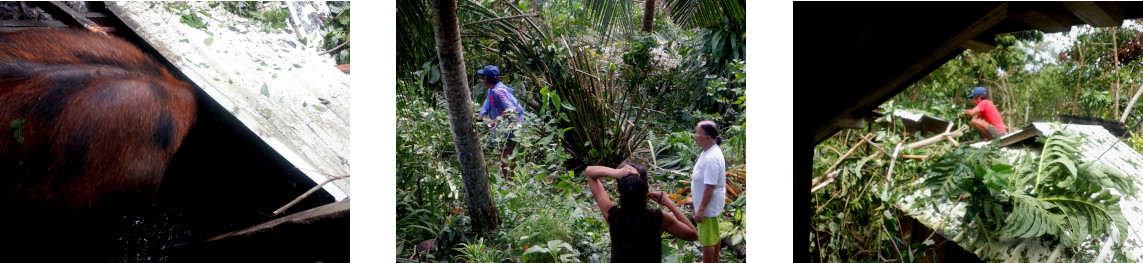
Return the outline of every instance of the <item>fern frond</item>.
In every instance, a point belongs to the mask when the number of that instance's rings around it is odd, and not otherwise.
[[[1080,174],[1089,182],[1098,184],[1116,189],[1125,195],[1135,197],[1138,190],[1135,179],[1131,177],[1125,176],[1108,166],[1102,165],[1083,164],[1081,167],[1085,167]]]
[[[1106,233],[1113,227],[1117,228],[1120,233],[1127,233],[1127,220],[1118,205],[1120,197],[1110,193],[1109,189],[1100,189],[1093,197],[1090,191],[1071,192],[1067,191],[1059,191],[1048,193],[1037,199],[1054,204],[1067,216],[1071,239],[1074,242],[1066,245],[1073,246],[1079,244],[1078,240],[1086,240],[1093,237],[1097,237],[1102,233]],[[1087,190],[1091,190],[1102,187],[1091,183]],[[1126,239],[1126,234],[1121,234],[1118,241],[1122,242]]]
[[[1051,135],[1045,140],[1042,154],[1038,157],[1038,169],[1036,173],[1036,180],[1033,186],[1034,193],[1038,193],[1046,190],[1045,187],[1052,187],[1065,188],[1075,182],[1078,171],[1076,166],[1079,150],[1075,147],[1081,142],[1074,135],[1057,131]]]
[[[1066,217],[1054,203],[1043,201],[1031,196],[1020,194],[1011,194],[1012,200],[1015,204],[1011,217],[1001,232],[1004,238],[1025,238],[1038,237],[1046,234],[1067,237],[1061,234],[1069,227],[1068,222]],[[1066,244],[1075,242],[1067,238],[1061,238]]]

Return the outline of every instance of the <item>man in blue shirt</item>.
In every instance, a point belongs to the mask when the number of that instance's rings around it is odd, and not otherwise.
[[[477,71],[488,90],[486,98],[479,112],[480,117],[485,119],[498,142],[503,138],[503,143],[498,143],[502,151],[500,156],[504,177],[509,179],[509,172],[515,168],[514,157],[511,156],[515,146],[514,135],[518,121],[522,120],[524,109],[517,103],[517,99],[513,96],[514,89],[508,87],[501,82],[499,68],[488,64],[484,69]],[[509,112],[515,112],[515,119],[510,114],[498,123],[498,118]],[[511,160],[505,161],[510,156]]]

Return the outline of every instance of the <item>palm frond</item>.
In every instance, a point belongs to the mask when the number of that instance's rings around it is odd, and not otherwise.
[[[613,30],[612,26],[617,25],[619,30],[622,34],[626,34],[632,31],[636,27],[632,18],[632,8],[633,2],[624,0],[586,0],[585,5],[589,15],[592,26],[601,36],[601,42],[607,42],[610,38]]]
[[[734,0],[667,0],[665,3],[665,10],[674,23],[684,28],[709,27],[718,27],[725,23],[724,17],[736,21],[745,20],[745,9],[741,2]]]

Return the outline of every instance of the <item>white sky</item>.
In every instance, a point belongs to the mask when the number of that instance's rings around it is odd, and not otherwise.
[[[1080,26],[1073,26],[1070,32],[1044,34],[1044,37],[1036,53],[1036,59],[1051,63],[1055,63],[1057,59],[1058,54],[1064,50],[1069,48],[1074,44],[1076,36],[1093,30],[1092,26],[1085,25]],[[1136,29],[1134,30],[1143,31],[1143,26],[1135,20],[1125,20],[1123,26],[1125,28]],[[1026,52],[1031,53],[1033,49],[1032,45],[1022,46]],[[1030,70],[1034,69],[1030,64],[1025,67]]]

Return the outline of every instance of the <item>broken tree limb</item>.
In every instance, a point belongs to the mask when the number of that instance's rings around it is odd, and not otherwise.
[[[824,176],[828,177],[826,179],[819,184],[818,184],[811,189],[811,194],[819,190],[825,186],[828,185],[833,182],[836,178],[840,170],[838,170]]]
[[[882,148],[879,144],[872,142],[869,138],[863,137],[861,138],[871,145],[876,149],[882,153],[886,155],[887,155],[891,154],[889,153],[883,149]]]
[[[891,177],[895,165],[895,161],[903,145],[904,144],[898,144],[894,151],[893,155],[890,156],[891,161],[890,163],[889,170],[887,174],[887,181],[892,182]]]
[[[860,141],[845,154],[838,159],[831,167],[827,169],[825,173],[821,176],[817,177],[813,179],[811,185],[817,185],[817,183],[823,180],[825,176],[834,170],[843,160],[851,155],[873,135],[874,134],[870,133],[865,136],[863,136],[864,140]]]
[[[842,170],[838,169],[840,170],[835,170],[829,174],[825,175],[823,180],[821,180],[820,185],[818,181],[812,181],[812,185],[811,194],[815,192],[825,186],[833,182],[838,176]],[[868,158],[871,159],[876,159],[881,157],[881,153],[879,152]],[[821,179],[823,178],[815,178],[815,180]],[[861,169],[861,167],[857,167],[856,169]]]
[[[900,157],[907,159],[927,159],[928,157],[928,155],[903,155]]]
[[[944,133],[916,142],[912,143],[906,146],[912,149],[916,149],[924,147],[943,140],[947,140],[952,137],[959,137],[963,135],[963,132],[958,130],[959,131]]]
[[[296,198],[292,201],[282,207],[278,209],[273,212],[273,216],[276,216],[280,214],[307,197],[318,190],[322,188],[324,185],[336,180],[347,178],[350,177],[347,175],[345,176],[341,176],[327,179],[327,180],[315,186],[306,192]]]
[[[541,15],[537,13],[533,13],[535,14],[529,14],[513,16],[502,17],[483,20],[462,25],[462,27],[470,26],[471,25],[484,23],[503,20],[522,18],[529,17],[535,17]]]
[[[955,146],[953,147],[958,147],[959,145],[959,143],[952,137],[947,137],[945,138]],[[951,121],[946,129],[945,133],[949,133],[954,125]]]
[[[347,40],[337,46],[332,49],[320,53],[317,55],[325,55],[337,50],[346,45],[350,42],[350,39],[347,39]]]
[[[1130,112],[1132,108],[1137,101],[1141,94],[1143,94],[1143,87],[1140,87],[1127,104],[1123,114],[1121,116],[1119,122],[1124,123],[1129,115]]]

